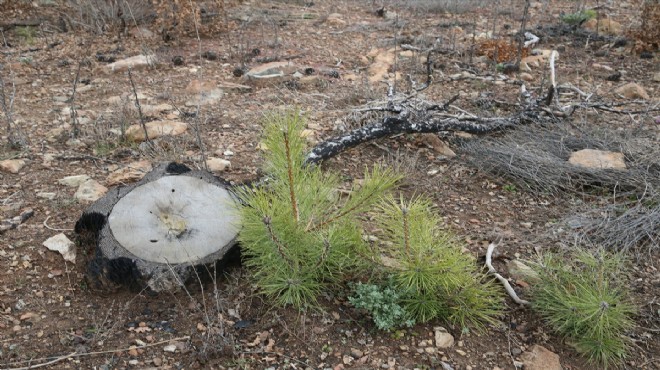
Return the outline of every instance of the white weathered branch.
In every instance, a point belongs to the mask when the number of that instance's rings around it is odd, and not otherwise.
[[[507,279],[500,275],[495,269],[492,265],[492,254],[496,246],[496,243],[491,243],[488,247],[486,255],[486,265],[490,273],[498,279],[503,285],[505,289],[511,298],[517,303],[521,305],[529,305],[530,302],[519,298],[514,290],[511,286]]]

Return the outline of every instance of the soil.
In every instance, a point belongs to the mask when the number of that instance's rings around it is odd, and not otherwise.
[[[355,107],[386,98],[387,84],[367,80],[375,49],[405,52],[385,73],[399,72],[397,89],[410,90],[407,74],[420,83],[426,79],[425,54],[400,50],[404,43],[422,49],[435,45],[446,51],[433,56],[433,84],[423,92],[427,99],[442,104],[459,93],[455,106],[476,115],[504,116],[515,111],[523,76],[515,71],[505,81],[448,78],[466,71],[482,76],[498,76],[497,66],[478,53],[469,34],[492,31],[504,38],[521,26],[522,1],[503,2],[502,7],[480,7],[464,13],[425,11],[403,1],[390,5],[383,17],[372,1],[273,1],[247,2],[227,8],[228,31],[209,36],[181,35],[165,43],[156,33],[152,39],[114,28],[100,34],[85,30],[58,31],[59,7],[43,1],[16,8],[7,7],[0,16],[4,29],[0,57],[0,70],[7,94],[15,86],[13,118],[29,144],[22,151],[3,146],[0,159],[21,158],[28,162],[17,174],[0,172],[0,219],[10,218],[31,207],[35,215],[16,228],[0,235],[0,368],[20,368],[54,361],[47,368],[78,369],[168,368],[301,369],[307,368],[402,369],[516,369],[521,353],[537,343],[558,354],[564,369],[594,369],[566,341],[549,331],[534,313],[507,300],[502,325],[476,334],[437,321],[390,333],[377,331],[369,317],[348,305],[345,287],[322,297],[322,309],[303,313],[271,306],[258,295],[237,255],[221,263],[217,280],[200,275],[200,281],[177,293],[95,292],[86,287],[84,255],[74,265],[41,245],[43,241],[61,231],[74,240],[73,226],[88,204],[73,198],[75,190],[57,183],[64,176],[85,174],[105,185],[109,173],[145,158],[153,163],[173,160],[200,168],[198,137],[203,141],[206,154],[231,160],[231,167],[218,175],[236,183],[258,179],[261,160],[259,145],[260,126],[265,113],[296,106],[307,114],[312,141],[322,140],[361,123],[347,119]],[[361,177],[364,165],[384,160],[401,163],[406,172],[405,193],[430,195],[449,228],[465,242],[466,252],[483,259],[489,241],[501,240],[494,266],[505,275],[507,259],[534,259],[537,253],[557,246],[545,236],[554,221],[566,215],[577,200],[569,196],[550,196],[521,192],[506,181],[468,166],[463,153],[451,158],[434,151],[437,135],[399,135],[358,146],[327,161],[324,166],[342,173],[348,183]],[[557,78],[615,101],[622,99],[612,91],[626,82],[637,82],[657,101],[659,87],[652,77],[659,72],[657,51],[649,50],[643,59],[628,46],[613,47],[618,36],[585,38],[582,32],[560,27],[559,14],[575,11],[575,1],[533,2],[527,27],[542,37],[539,49],[558,49]],[[103,73],[108,56],[118,60],[146,51],[154,52],[162,63],[155,68],[131,71],[136,92],[146,96],[142,104],[171,104],[177,108],[145,117],[186,121],[201,130],[159,140],[157,150],[145,151],[139,144],[120,143],[115,133],[123,122],[137,123],[131,84],[127,73]],[[635,330],[628,334],[634,343],[623,367],[629,369],[660,369],[658,256],[656,247],[649,258],[635,260],[630,280],[632,296],[640,307]],[[219,102],[207,106],[186,105],[196,94],[185,89],[193,80],[247,84],[238,74],[269,60],[291,60],[295,65],[313,67],[311,83],[284,82],[253,87],[248,93],[228,91]],[[653,114],[627,115],[581,112],[572,119],[626,130],[633,126],[659,131]],[[605,9],[609,16],[629,28],[636,24],[641,1],[617,2]],[[444,326],[457,338],[454,348],[436,348],[432,341],[436,326]],[[545,62],[527,72],[533,79],[526,83],[536,89],[548,73]],[[46,19],[32,36],[17,20]],[[72,139],[70,106],[76,106],[81,135]],[[510,103],[487,109],[476,103],[479,98]],[[624,71],[620,83],[605,79],[616,71]],[[128,96],[118,104],[108,102],[109,97]],[[514,287],[525,297],[523,281]],[[173,65],[176,56],[182,57],[184,65]],[[78,81],[73,102],[71,98],[76,77]]]

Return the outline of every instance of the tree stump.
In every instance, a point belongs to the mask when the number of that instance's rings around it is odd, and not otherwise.
[[[205,171],[194,171],[183,165],[175,163],[166,163],[157,166],[136,184],[114,188],[86,209],[76,224],[75,230],[88,258],[87,275],[90,288],[102,291],[112,291],[121,286],[127,286],[134,290],[149,288],[156,292],[176,289],[184,284],[197,267],[217,262],[235,245],[240,223],[236,199],[226,182]]]

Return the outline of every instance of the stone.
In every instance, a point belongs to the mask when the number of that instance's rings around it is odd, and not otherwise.
[[[591,19],[587,21],[583,24],[583,28],[584,28],[592,32],[596,32],[607,35],[616,36],[622,35],[622,26],[620,23],[609,18],[603,19]]]
[[[164,347],[163,346],[163,351],[166,352],[172,353],[176,352],[177,348],[178,347],[174,344],[170,344]]]
[[[208,81],[201,81],[197,79],[193,79],[186,87],[185,91],[191,94],[195,95],[195,97],[184,104],[187,106],[206,105],[215,103],[223,97],[224,93],[223,89],[217,86],[214,82]]]
[[[539,345],[535,345],[522,354],[520,358],[524,365],[525,370],[563,370],[558,355]]]
[[[174,136],[182,134],[187,130],[188,126],[186,123],[177,121],[165,120],[160,121],[153,121],[145,124],[149,139],[153,139],[164,136]],[[126,131],[126,136],[128,140],[139,142],[145,141],[144,131],[141,125],[131,125]]]
[[[296,70],[296,66],[289,62],[271,62],[255,66],[244,74],[243,80],[259,86],[266,86],[270,84],[278,83],[293,77],[291,76]]]
[[[507,262],[506,266],[510,276],[516,280],[521,280],[530,283],[535,282],[539,282],[540,278],[537,272],[527,265],[519,260],[515,259]]]
[[[534,80],[533,76],[531,74],[525,72],[521,73],[520,76],[519,76],[521,80],[529,82]]]
[[[24,160],[20,159],[7,159],[9,160],[4,160],[0,161],[0,169],[1,171],[15,174],[19,173],[19,171],[28,163]]]
[[[593,149],[585,149],[572,153],[569,159],[569,163],[580,167],[596,169],[610,169],[625,170],[626,166],[623,153],[604,151]]]
[[[153,66],[157,65],[157,59],[155,55],[137,55],[132,57],[131,57],[108,64],[102,67],[102,71],[107,74],[121,72],[125,71],[129,69],[134,70],[142,69]]]
[[[435,346],[439,348],[449,348],[453,346],[455,340],[453,336],[449,333],[447,331],[444,327],[434,327],[435,337]]]
[[[91,179],[81,184],[74,195],[74,198],[84,202],[93,202],[100,198],[106,193],[108,189],[96,181]]]
[[[113,172],[107,177],[106,181],[109,186],[113,186],[121,184],[125,184],[137,181],[144,177],[146,173],[152,170],[151,162],[147,160],[144,160],[131,163],[124,167]]]
[[[655,82],[660,82],[660,72],[656,72],[653,76],[652,80]]]
[[[222,158],[210,157],[211,158],[207,158],[206,163],[209,170],[209,171],[214,172],[221,172],[231,167],[231,162]]]
[[[333,13],[329,15],[328,16],[325,22],[327,24],[330,26],[338,27],[343,26],[345,26],[347,22],[346,21],[342,19],[342,15],[337,13]]]
[[[55,251],[59,253],[63,256],[64,260],[75,264],[76,252],[75,243],[70,240],[65,234],[61,233],[46,239],[42,244],[44,246],[50,250]]]
[[[135,38],[142,39],[151,39],[155,37],[155,34],[150,30],[144,27],[134,27],[129,30],[129,35],[130,35]]]
[[[162,113],[165,113],[174,110],[174,108],[172,105],[163,103],[164,104],[152,105],[147,104],[141,105],[142,114],[145,116],[156,116]],[[131,109],[137,111],[137,109],[134,104],[130,105]]]
[[[74,175],[70,176],[67,176],[63,178],[58,180],[58,183],[65,186],[70,187],[77,187],[81,185],[83,183],[90,179],[91,178],[87,175]]]
[[[54,200],[57,194],[52,192],[40,192],[35,195],[38,197],[43,199]]]
[[[429,146],[432,147],[433,151],[443,156],[451,158],[456,156],[455,152],[443,141],[436,134],[432,133],[422,134],[421,138],[424,143]]]
[[[390,50],[376,49],[372,50],[368,55],[368,57],[372,57],[373,61],[367,70],[368,74],[368,78],[371,83],[376,83],[388,77],[390,68],[394,65],[395,57],[394,48],[388,49]]]
[[[617,88],[614,92],[623,96],[628,99],[640,99],[649,100],[650,98],[649,94],[647,93],[645,89],[636,83],[631,82]]]

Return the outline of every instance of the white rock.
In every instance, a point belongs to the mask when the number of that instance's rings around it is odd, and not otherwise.
[[[91,202],[95,201],[101,197],[106,193],[108,189],[96,181],[91,179],[90,179],[80,185],[73,197],[79,200],[86,202]]]
[[[58,181],[59,184],[70,187],[77,187],[81,185],[83,183],[90,179],[91,178],[87,175],[75,175],[71,176],[68,176],[63,178],[59,180]]]
[[[595,169],[612,169],[625,170],[626,166],[623,153],[604,151],[592,149],[585,149],[572,153],[569,159],[569,163],[577,166]]]
[[[50,192],[40,192],[36,194],[37,196],[37,197],[45,199],[52,200],[56,197],[56,193]]]
[[[75,263],[76,251],[75,244],[62,233],[61,233],[47,239],[41,244],[50,250],[58,252],[63,256],[64,260],[70,262]]]
[[[522,280],[528,282],[537,282],[540,278],[537,272],[527,265],[521,261],[516,259],[507,262],[506,266],[510,276],[517,280]]]
[[[133,70],[153,66],[157,63],[157,59],[155,55],[139,55],[131,57],[106,65],[101,69],[106,73],[112,73],[125,71],[129,69],[129,68]]]
[[[448,348],[453,346],[454,342],[454,337],[449,333],[447,331],[444,327],[434,327],[435,335],[435,343],[436,347],[441,348]]]
[[[16,174],[25,166],[27,162],[25,160],[19,159],[8,159],[10,160],[6,160],[0,161],[0,170],[7,172]]]
[[[211,157],[206,160],[208,168],[211,172],[220,172],[226,170],[226,169],[231,167],[231,162],[221,158]]]
[[[168,352],[172,353],[176,352],[177,346],[173,344],[172,344],[165,346],[163,349],[164,352]]]

